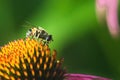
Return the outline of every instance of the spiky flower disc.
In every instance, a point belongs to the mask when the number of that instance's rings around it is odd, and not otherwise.
[[[52,54],[48,45],[43,45],[43,43],[36,40],[27,38],[28,39],[22,40],[24,39],[18,40],[11,42],[3,47],[1,47],[0,54],[0,80],[63,80],[64,78],[64,74],[66,73],[62,66],[62,63],[63,59],[59,60],[56,60],[56,51],[54,50]]]

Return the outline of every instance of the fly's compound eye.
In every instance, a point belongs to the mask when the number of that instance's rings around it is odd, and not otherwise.
[[[48,35],[46,38],[47,41],[51,41],[52,40],[53,42],[52,35]]]

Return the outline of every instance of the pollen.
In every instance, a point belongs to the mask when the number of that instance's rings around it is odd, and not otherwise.
[[[54,49],[53,52],[50,50],[49,45],[42,44],[44,43],[40,41],[33,39],[27,38],[25,39],[21,39],[10,42],[2,47],[0,49],[0,79],[3,80],[57,80],[64,80],[64,74],[66,73],[65,69],[63,68],[61,64],[62,64],[63,60],[57,60],[56,57],[57,53]],[[61,76],[62,74],[63,76]]]

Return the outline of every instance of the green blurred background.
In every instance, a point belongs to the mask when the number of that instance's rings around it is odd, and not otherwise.
[[[120,80],[120,38],[112,38],[107,28],[106,24],[102,25],[98,23],[96,15],[95,6],[95,0],[0,0],[0,46],[2,46],[11,41],[16,39],[25,38],[26,31],[30,28],[29,26],[25,26],[26,21],[31,23],[32,25],[41,26],[46,29],[49,33],[53,35],[53,37],[54,41],[50,43],[51,50],[52,49],[56,49],[58,53],[58,59],[59,59],[64,56],[64,66],[66,66],[68,72],[71,73],[75,73],[88,74],[101,76],[105,77],[112,78],[115,80]]]

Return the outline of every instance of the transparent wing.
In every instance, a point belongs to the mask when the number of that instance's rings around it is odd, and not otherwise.
[[[40,26],[38,26],[38,29],[46,31],[45,29]]]

